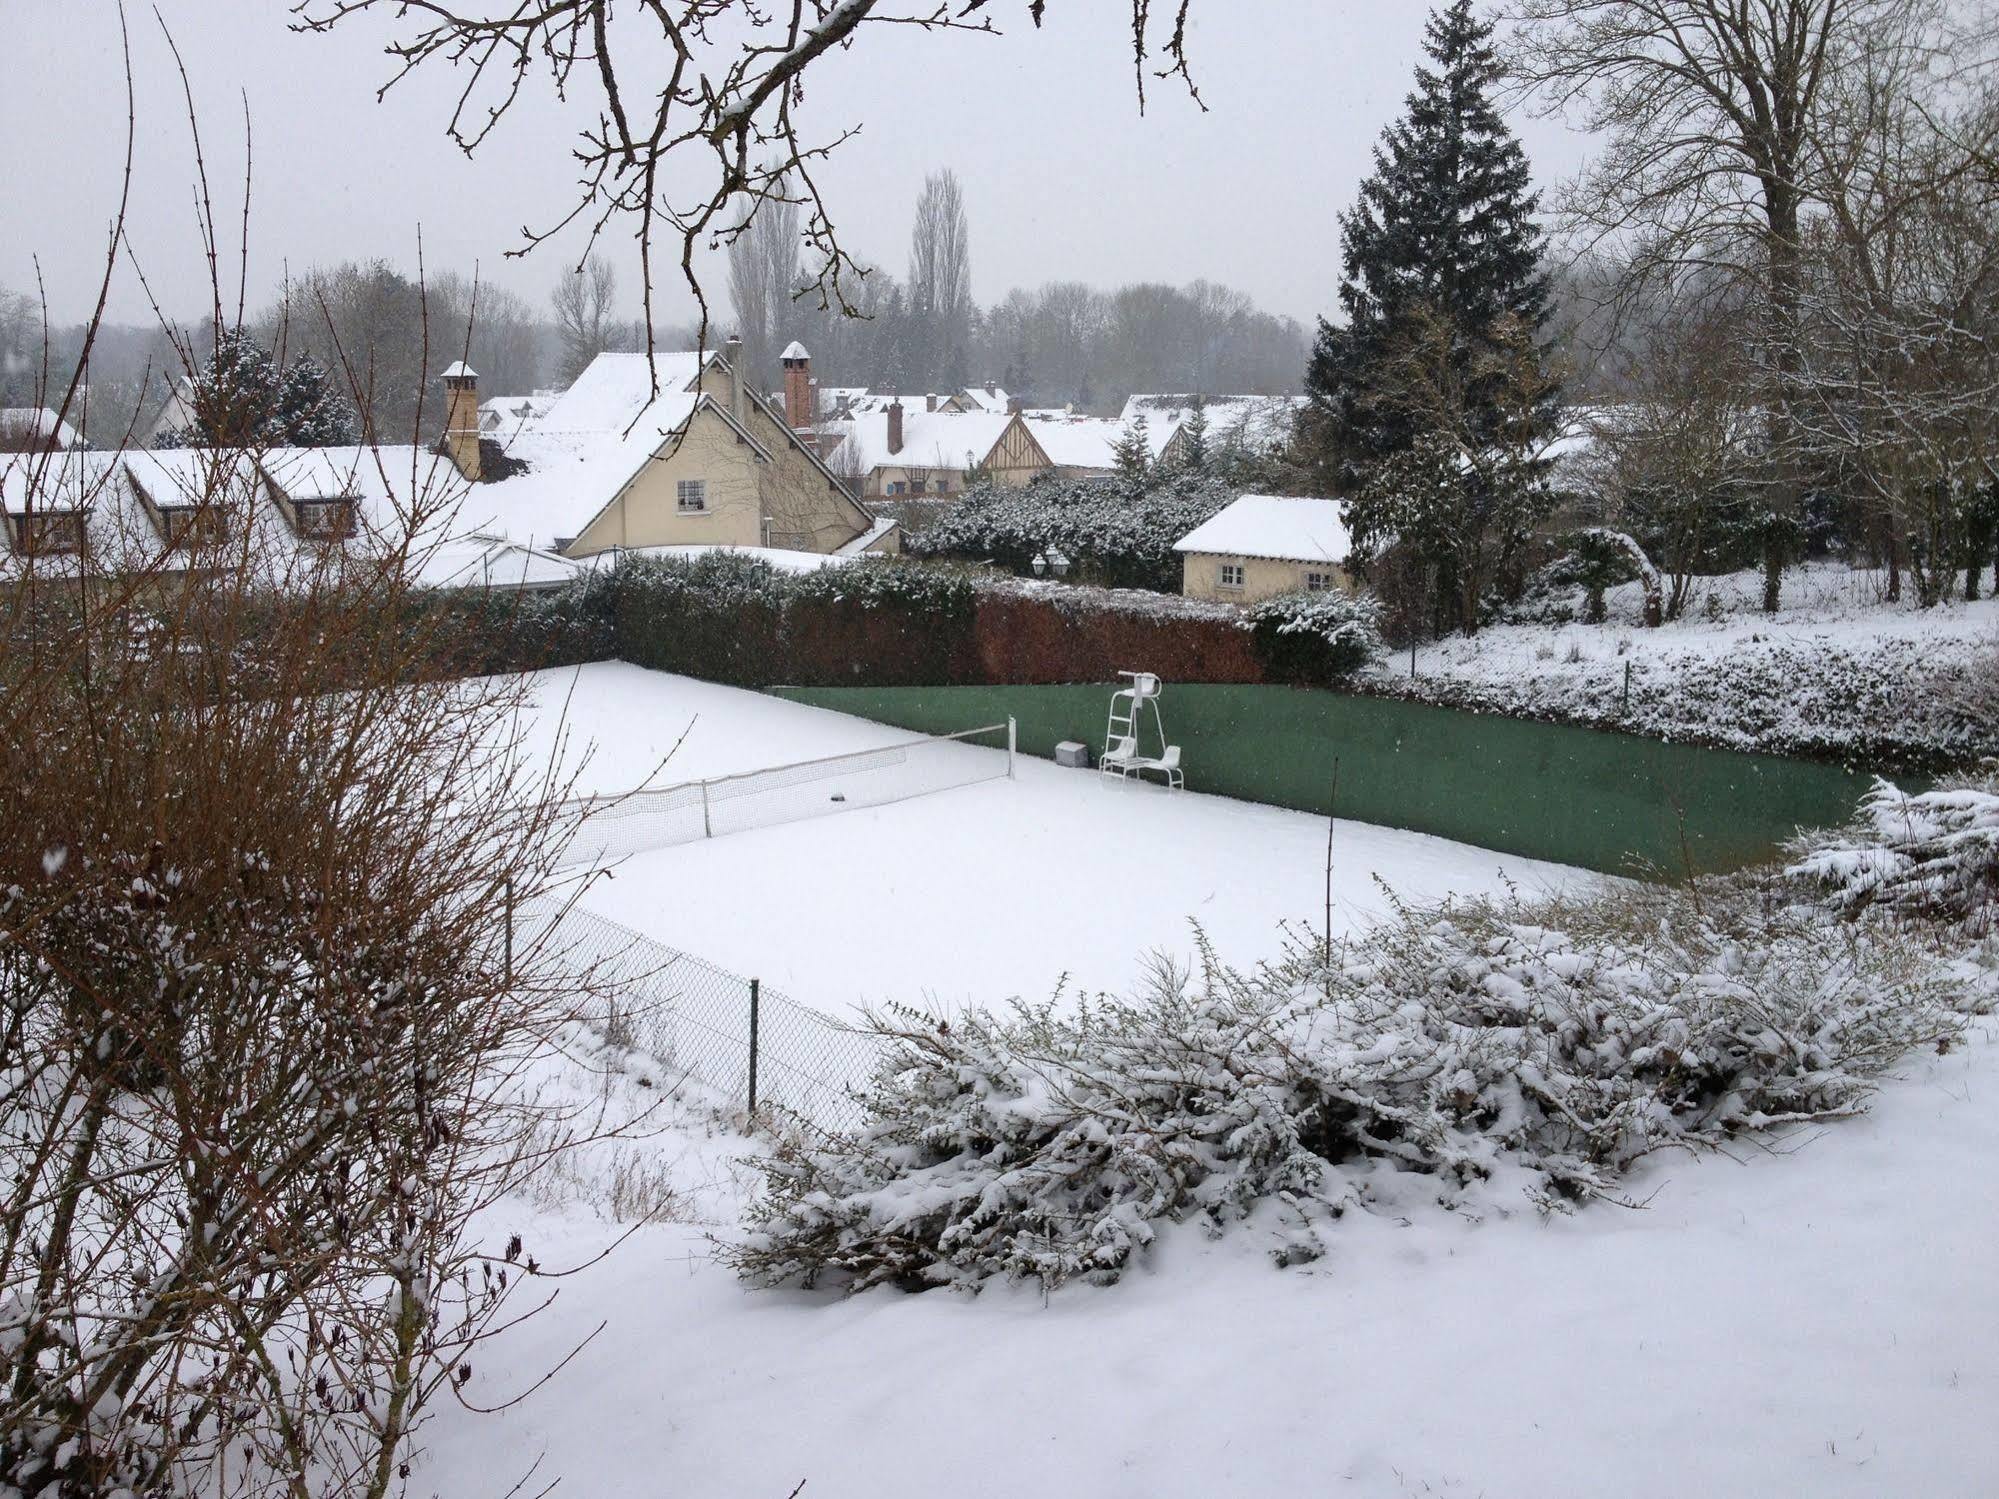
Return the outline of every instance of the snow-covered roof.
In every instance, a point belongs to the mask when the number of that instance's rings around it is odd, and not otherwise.
[[[521,424],[542,419],[560,396],[555,392],[536,392],[528,395],[497,396],[481,402],[479,408],[482,429],[488,431],[505,431]]]
[[[842,439],[831,460],[837,470],[864,474],[883,466],[962,470],[986,460],[1012,418],[1005,413],[928,411],[904,405],[902,446],[891,453],[888,444],[888,415],[885,410],[852,414],[848,419],[833,424],[831,430]]]
[[[677,559],[690,562],[708,554],[727,553],[750,557],[767,563],[779,572],[808,573],[825,567],[846,565],[851,559],[847,556],[777,548],[740,546],[724,544],[680,544],[616,548],[579,560],[581,566],[599,568],[615,564],[619,557]]]
[[[1345,563],[1353,547],[1339,500],[1245,495],[1175,543],[1175,551],[1305,562]]]
[[[1134,394],[1128,398],[1117,421],[1123,426],[1143,416],[1151,433],[1185,426],[1198,407],[1207,421],[1207,439],[1210,445],[1232,442],[1251,449],[1268,448],[1282,441],[1297,411],[1307,403],[1304,397],[1243,394],[1202,395],[1188,394]]]
[[[718,356],[711,350],[699,355],[693,352],[656,353],[650,360],[644,352],[599,353],[561,396],[544,412],[543,421],[548,428],[578,431],[618,432],[630,426],[639,413],[655,400],[655,374],[658,400],[687,393],[695,386],[704,363]]]
[[[993,413],[1004,413],[1010,410],[1011,398],[1006,390],[995,385],[987,386],[969,386],[960,394],[963,402],[980,410]]]
[[[30,443],[50,445],[62,449],[73,449],[83,446],[83,438],[70,424],[46,407],[16,407],[0,409],[0,448],[12,448]]]
[[[248,565],[279,586],[299,571],[344,558],[359,562],[404,551],[411,580],[425,586],[457,586],[487,578],[496,587],[547,582],[548,563],[503,537],[479,533],[464,520],[470,487],[450,461],[425,447],[357,447],[250,451],[199,448],[11,455],[0,466],[0,501],[11,514],[82,512],[91,566],[107,572],[162,566],[171,572],[193,567]],[[201,505],[221,506],[231,532],[218,549],[183,546],[169,555],[161,521],[154,517]],[[300,535],[278,504],[278,496],[296,504],[343,499],[353,504],[354,534],[335,546]],[[47,554],[31,563],[42,576],[66,576],[82,567],[75,555]],[[17,576],[30,565],[9,540],[0,549],[0,577]]]
[[[458,379],[477,379],[477,372],[462,360],[458,360],[441,372],[440,378],[445,380]]]
[[[781,352],[780,359],[784,361],[801,360],[809,360],[809,353],[800,341],[794,340]]]
[[[1057,467],[1097,469],[1108,472],[1116,467],[1115,447],[1126,431],[1122,423],[1108,419],[1076,415],[1023,416],[1025,424],[1049,458]],[[1156,422],[1147,424],[1146,433],[1150,457],[1158,458],[1175,430],[1170,424]]]
[[[868,530],[836,548],[836,555],[843,557],[863,555],[883,538],[899,529],[901,522],[891,517],[881,516],[875,518]]]

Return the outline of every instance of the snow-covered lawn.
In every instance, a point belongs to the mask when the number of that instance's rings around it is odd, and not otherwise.
[[[1652,630],[1643,627],[1643,591],[1631,582],[1606,591],[1607,621],[1596,625],[1581,623],[1582,590],[1573,590],[1576,623],[1495,623],[1470,639],[1451,635],[1417,650],[1417,676],[1462,674],[1498,677],[1525,670],[1545,672],[1581,664],[1660,655],[1722,656],[1748,648],[1775,645],[1834,645],[1852,648],[1883,642],[1916,641],[1956,657],[1999,647],[1999,598],[1988,596],[1968,604],[1955,596],[1926,611],[1913,603],[1913,584],[1906,580],[1903,602],[1886,603],[1886,573],[1832,561],[1798,565],[1785,574],[1780,611],[1774,616],[1761,612],[1762,574],[1750,571],[1696,581],[1683,615]],[[1386,662],[1386,670],[1408,672],[1407,652]],[[1989,594],[1990,570],[1981,578],[1981,592]]]
[[[1324,927],[1326,820],[1228,799],[1106,781],[1022,756],[1017,779],[970,785],[884,807],[856,810],[631,856],[588,888],[586,906],[654,938],[829,1011],[888,1000],[945,1007],[1049,996],[1063,980],[1084,991],[1127,991],[1151,950],[1191,957],[1197,921],[1227,962],[1247,967],[1281,952],[1285,922]],[[650,775],[662,785],[900,742],[907,731],[748,692],[617,664],[540,675],[536,751],[549,753],[555,719],[566,713],[570,762],[592,743],[582,785],[597,792],[625,791]],[[1418,834],[1343,821],[1334,829],[1334,925],[1343,930],[1385,905],[1384,884],[1406,900],[1498,891],[1504,879],[1529,890],[1592,878],[1575,870]]]
[[[782,1499],[803,1479],[811,1499],[1282,1494],[1557,1496],[1985,1496],[1999,1467],[1999,1280],[1991,1273],[1999,1200],[1988,1184],[1999,1149],[1999,1052],[1988,1024],[1952,1056],[1913,1056],[1868,1117],[1702,1161],[1662,1156],[1630,1182],[1637,1210],[1601,1206],[1546,1223],[1527,1211],[1470,1223],[1413,1196],[1393,1211],[1348,1214],[1329,1235],[1330,1256],[1306,1269],[1273,1269],[1246,1232],[1215,1241],[1177,1227],[1117,1286],[909,1296],[883,1290],[852,1299],[748,1289],[712,1260],[713,1238],[733,1235],[745,1173],[696,1111],[650,1144],[682,1195],[679,1221],[646,1228],[559,1290],[554,1306],[483,1352],[467,1399],[489,1406],[522,1391],[602,1323],[602,1331],[546,1386],[498,1416],[447,1409],[428,1430],[413,1492],[501,1494],[532,1468],[529,1492],[560,1476],[562,1493]],[[521,1204],[494,1214],[494,1233],[521,1232],[544,1266],[587,1259],[620,1231],[579,1201],[555,1210]]]

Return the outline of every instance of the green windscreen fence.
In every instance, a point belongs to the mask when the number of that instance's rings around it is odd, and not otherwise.
[[[1736,868],[1768,858],[1800,828],[1845,822],[1868,785],[1868,776],[1828,764],[1668,743],[1644,737],[1478,714],[1387,699],[1270,685],[1168,685],[1160,703],[1168,739],[1181,746],[1188,789],[1315,812],[1328,811],[1338,761],[1337,815],[1607,872],[1631,873],[1647,865],[1668,877]],[[1112,685],[776,689],[787,698],[925,732],[946,732],[1011,715],[1024,753],[1047,757],[1060,740],[1081,740],[1095,754],[1102,744]]]

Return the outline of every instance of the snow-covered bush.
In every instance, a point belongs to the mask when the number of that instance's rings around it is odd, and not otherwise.
[[[1356,690],[1474,711],[1616,729],[1671,740],[1927,773],[1964,768],[1992,750],[1989,712],[1975,705],[1975,664],[1925,638],[1891,637],[1849,644],[1839,640],[1752,636],[1723,653],[1651,647],[1641,653],[1574,656],[1560,666],[1500,655],[1495,668],[1471,657],[1460,670],[1449,660],[1435,661],[1418,677],[1383,670],[1356,678]]]
[[[1821,887],[1829,904],[1846,913],[1858,913],[1873,908],[1949,922],[1976,934],[1993,931],[1999,904],[1999,775],[1957,780],[1919,794],[1907,794],[1888,781],[1877,779],[1852,827],[1809,836],[1794,847],[1795,861],[1786,873]]]
[[[1890,929],[1848,925],[1829,935],[1819,912],[1777,907],[1740,885],[1692,892],[1638,887],[1571,904],[1469,903],[1403,911],[1347,945],[1301,942],[1287,962],[1245,975],[1208,961],[1200,977],[1162,971],[1142,998],[936,1022],[910,1011],[876,1018],[889,1054],[864,1098],[872,1122],[851,1138],[793,1139],[773,1156],[735,1265],[755,1282],[974,1286],[992,1277],[1113,1281],[1167,1221],[1260,1224],[1279,1263],[1317,1256],[1333,1219],[1421,1193],[1457,1210],[1501,1210],[1522,1197],[1547,1211],[1614,1194],[1625,1169],[1660,1148],[1709,1149],[1736,1133],[1861,1109],[1873,1076],[1914,1045],[1947,1042],[1962,1025],[1946,971]]]
[[[1247,610],[1241,625],[1252,632],[1260,660],[1272,681],[1307,684],[1326,683],[1351,675],[1370,662],[1381,650],[1381,605],[1371,596],[1333,589],[1280,595],[1258,601]]]
[[[1054,551],[1070,559],[1077,579],[1114,586],[1179,592],[1182,568],[1173,544],[1230,504],[1238,493],[1221,480],[1177,469],[1155,469],[1145,475],[1083,480],[1044,476],[1022,487],[983,486],[970,491],[906,544],[913,556],[992,561],[1018,575],[1030,574],[1035,558]]]

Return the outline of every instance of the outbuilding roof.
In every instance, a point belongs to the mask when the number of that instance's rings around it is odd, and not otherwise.
[[[1353,549],[1341,502],[1331,499],[1245,495],[1175,543],[1176,552],[1341,564],[1347,561]]]

